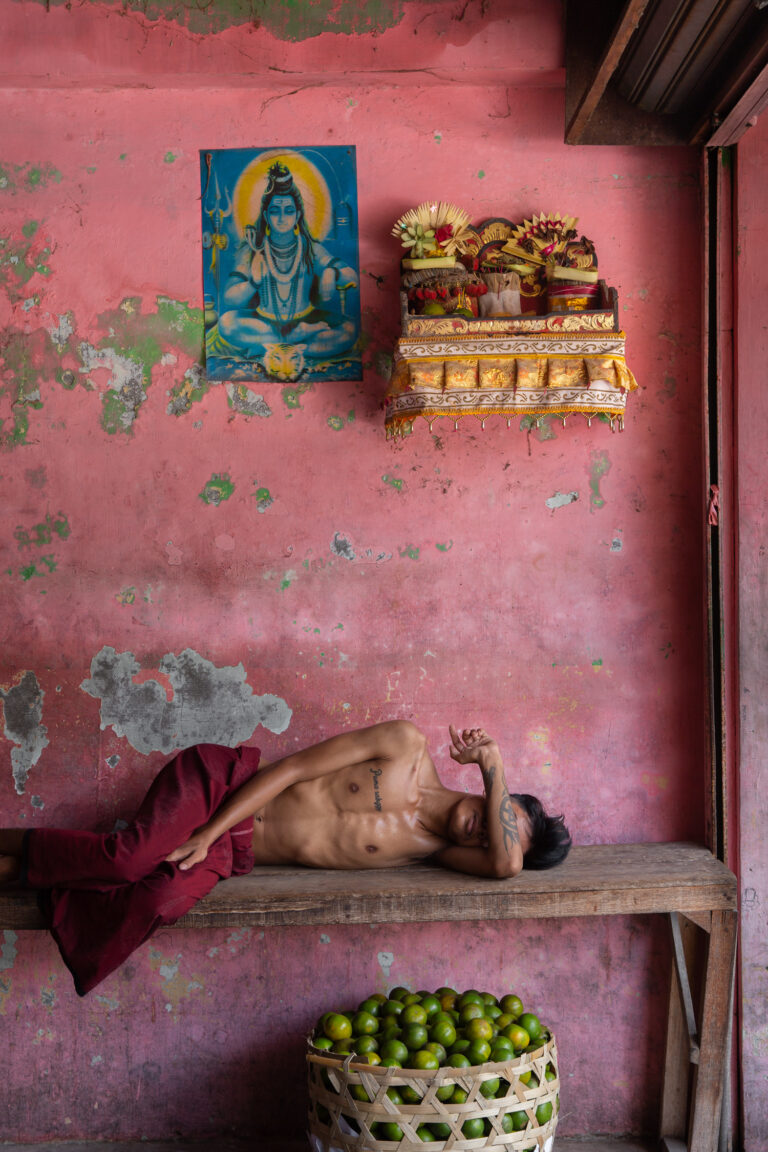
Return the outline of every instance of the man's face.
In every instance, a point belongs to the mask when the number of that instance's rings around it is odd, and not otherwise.
[[[453,843],[464,846],[488,848],[488,838],[485,796],[469,794],[458,800],[451,811],[448,829],[448,836]],[[530,847],[530,833],[527,815],[516,802],[511,801],[516,816],[521,848],[524,854]]]
[[[267,210],[267,217],[270,229],[278,233],[284,234],[292,231],[297,221],[297,211],[295,203],[291,196],[276,196],[271,201]]]

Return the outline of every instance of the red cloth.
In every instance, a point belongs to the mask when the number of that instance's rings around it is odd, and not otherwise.
[[[173,923],[214,887],[220,878],[248,873],[254,865],[252,850],[253,818],[237,824],[213,844],[205,861],[184,872],[164,858],[211,818],[223,802],[258,770],[260,750],[251,748],[230,749],[215,745],[199,745],[180,752],[156,777],[129,827],[109,834],[57,829],[33,829],[27,834],[21,877],[29,887],[43,889],[40,902],[63,959],[72,974],[78,994],[84,996],[127,959],[156,929]]]

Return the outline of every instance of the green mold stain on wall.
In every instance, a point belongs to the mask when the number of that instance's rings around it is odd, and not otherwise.
[[[602,451],[592,451],[590,459],[589,479],[590,491],[590,509],[600,509],[606,504],[600,490],[601,479],[610,471],[611,464],[606,452]]]
[[[402,478],[393,476],[388,474],[382,474],[382,481],[386,484],[398,491],[402,490],[404,485],[404,481]]]
[[[14,536],[20,549],[31,547],[41,547],[50,544],[56,536],[65,541],[69,536],[71,531],[67,516],[62,511],[53,516],[47,513],[43,521],[28,528],[20,526],[15,529]]]
[[[420,553],[420,547],[409,545],[401,549],[397,549],[401,558],[409,558],[413,560],[418,560]]]
[[[228,473],[214,473],[199,494],[204,503],[216,506],[229,499],[235,490],[235,486]]]
[[[12,448],[26,443],[29,429],[29,411],[42,408],[41,391],[41,378],[47,378],[46,358],[54,356],[47,334],[41,330],[28,334],[12,329],[0,330],[0,448]]]
[[[59,184],[63,178],[61,172],[49,163],[37,164],[26,162],[21,164],[0,164],[0,193],[4,192],[13,195],[20,193],[31,193],[52,183]]]
[[[14,239],[11,235],[0,236],[0,285],[5,291],[11,303],[16,303],[24,298],[28,293],[26,286],[36,273],[47,278],[52,274],[48,261],[51,255],[51,249],[46,244],[36,237],[41,223],[36,220],[29,220],[22,228],[22,237]]]
[[[277,39],[297,42],[312,38],[325,32],[346,35],[379,34],[395,26],[403,19],[404,0],[341,0],[315,0],[311,3],[302,3],[292,0],[276,3],[272,0],[211,0],[203,6],[195,0],[122,0],[121,13],[137,12],[148,21],[167,20],[185,27],[195,34],[217,33],[231,27],[247,24],[254,28],[263,27]],[[37,0],[46,6],[70,7],[71,0]]]

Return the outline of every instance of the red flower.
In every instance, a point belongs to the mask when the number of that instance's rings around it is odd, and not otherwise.
[[[453,236],[453,228],[451,224],[448,224],[436,229],[435,232],[435,239],[438,245],[442,245],[447,240]]]

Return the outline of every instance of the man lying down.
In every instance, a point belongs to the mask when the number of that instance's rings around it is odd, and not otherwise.
[[[199,745],[182,751],[158,773],[130,826],[108,834],[58,829],[0,830],[0,881],[38,890],[39,904],[80,995],[86,995],[160,927],[172,924],[213,888],[219,879],[247,873],[256,865],[280,864],[339,869],[390,868],[430,859],[450,869],[488,878],[513,878],[524,867],[546,869],[565,859],[572,841],[561,816],[547,816],[536,797],[508,793],[499,746],[482,728],[450,729],[452,760],[480,766],[485,795],[450,790],[441,784],[423,734],[409,721],[391,721],[332,738],[259,769],[258,749]]]

